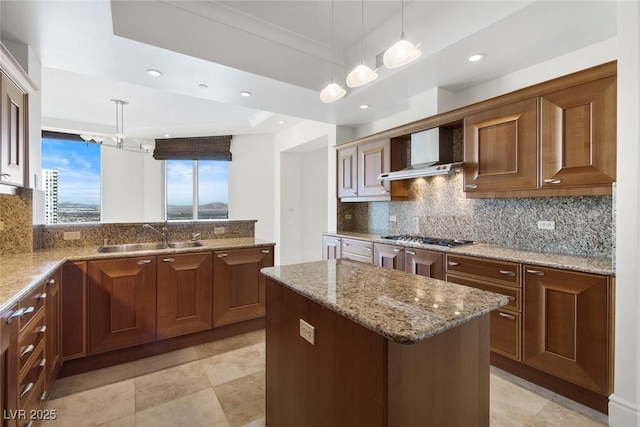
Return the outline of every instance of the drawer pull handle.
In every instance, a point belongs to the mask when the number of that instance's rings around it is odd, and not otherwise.
[[[507,299],[510,301],[514,301],[517,299],[513,296],[507,296]]]
[[[43,300],[47,298],[47,294],[46,293],[42,293],[38,295],[37,294],[36,299]]]
[[[20,400],[21,399],[33,389],[34,385],[34,384],[32,381],[24,386],[19,396]]]
[[[340,242],[340,239],[335,239],[334,241],[338,243]]]
[[[26,355],[32,352],[35,348],[33,344],[31,344],[27,346],[21,351],[19,356],[21,360],[25,355]]]
[[[473,189],[475,189],[479,186],[476,184],[468,184],[467,183],[466,188]]]
[[[357,195],[357,192],[353,192],[350,194],[354,195]]]
[[[34,420],[30,420],[25,426],[26,427],[33,427],[35,422]]]
[[[458,266],[459,264],[458,262],[450,261],[448,261],[448,265],[451,266]]]
[[[35,307],[31,306],[30,306],[23,310],[25,311],[19,316],[22,318],[24,318],[25,315],[32,313],[35,311]]]
[[[562,182],[562,180],[560,179],[545,179],[544,181],[545,183],[554,184],[558,184]]]
[[[369,247],[364,247],[365,250],[369,251],[373,250]]]
[[[397,253],[401,251],[403,249],[395,248],[394,247],[393,252]]]
[[[502,317],[511,320],[515,320],[515,316],[500,312],[497,314]]]
[[[24,308],[20,308],[11,314],[6,320],[7,324],[11,324],[14,318],[18,317],[22,317],[24,313],[25,309]]]
[[[343,243],[343,246],[349,246],[349,243]]]
[[[542,271],[537,270],[527,269],[527,272],[531,274],[533,274],[539,276],[544,276],[544,272]]]
[[[47,392],[45,391],[43,391],[40,396],[39,399],[39,400],[44,402],[45,400],[46,402],[47,396]]]
[[[515,272],[506,270],[500,270],[499,273],[508,276],[513,277],[517,274]]]
[[[228,253],[224,253],[222,254],[218,254],[217,257],[219,258],[223,258],[228,256]]]
[[[409,250],[405,250],[405,253],[411,255],[415,255],[416,253],[416,252]]]
[[[51,278],[46,281],[47,286],[48,285],[54,285],[56,282],[54,278]]]
[[[48,326],[44,325],[39,328],[38,327],[37,333],[45,333],[47,329],[47,327]]]
[[[161,260],[164,262],[175,262],[175,258],[165,258]]]
[[[270,250],[261,250],[261,253],[266,254],[270,253]]]
[[[40,360],[35,366],[42,368],[44,368],[46,365],[46,358],[44,358]]]
[[[384,190],[380,192],[382,193],[380,194],[386,194],[390,192],[388,190]]]
[[[151,260],[141,260],[136,263],[139,265],[149,264],[153,261]]]

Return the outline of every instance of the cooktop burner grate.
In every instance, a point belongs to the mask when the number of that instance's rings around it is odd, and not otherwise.
[[[423,244],[436,245],[449,247],[461,245],[472,244],[475,242],[471,240],[450,239],[438,238],[434,237],[430,237],[411,235],[390,235],[388,236],[381,236],[382,239],[386,239],[390,240],[399,241],[411,242]]]

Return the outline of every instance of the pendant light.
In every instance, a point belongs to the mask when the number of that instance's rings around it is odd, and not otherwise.
[[[320,98],[323,103],[331,103],[336,101],[342,98],[346,94],[346,90],[334,82],[333,69],[334,30],[334,1],[332,0],[331,5],[331,83],[326,86],[320,93]]]
[[[370,82],[378,78],[378,74],[373,70],[364,64],[364,0],[362,0],[361,9],[361,63],[348,74],[346,81],[348,86],[352,88],[361,86]]]
[[[413,61],[421,55],[421,51],[410,42],[405,39],[404,28],[404,0],[402,0],[401,17],[402,15],[402,30],[400,40],[392,46],[384,53],[383,62],[386,68],[391,69],[400,67]]]
[[[128,105],[128,102],[118,99],[112,99],[110,100],[116,104],[116,133],[112,139],[116,142],[118,148],[123,150],[124,144],[124,138],[126,138],[124,132],[123,117],[124,119],[123,113],[124,105]]]

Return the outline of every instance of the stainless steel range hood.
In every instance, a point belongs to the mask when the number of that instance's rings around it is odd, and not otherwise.
[[[462,163],[452,163],[453,157],[453,147],[452,134],[450,129],[442,128],[435,128],[423,131],[411,135],[410,166],[401,170],[379,174],[378,179],[382,181],[387,181],[407,179],[437,175],[450,174],[454,169],[462,166]]]

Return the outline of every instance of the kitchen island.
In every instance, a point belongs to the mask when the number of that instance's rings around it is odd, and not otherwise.
[[[268,427],[293,426],[428,426],[433,425],[462,426],[489,426],[489,312],[508,303],[508,299],[502,295],[348,260],[331,260],[262,269],[262,273],[267,276],[266,355],[266,418]]]

